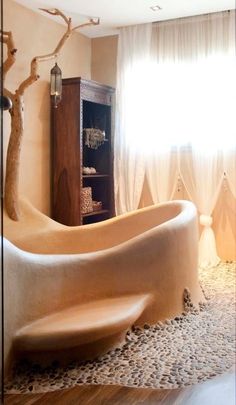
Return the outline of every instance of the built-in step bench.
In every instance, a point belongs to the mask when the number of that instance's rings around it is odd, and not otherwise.
[[[97,350],[93,347],[92,353],[99,355],[99,345],[103,353],[107,339],[114,347],[114,341],[113,336],[119,342],[119,337],[123,335],[135,322],[139,318],[146,307],[150,299],[150,295],[132,295],[130,296],[123,296],[116,298],[109,298],[92,302],[71,307],[44,317],[20,329],[15,336],[14,341],[14,347],[17,352],[27,356],[27,353],[47,352],[48,353],[56,351],[59,358],[59,351],[78,348],[82,346],[84,348],[98,345]]]

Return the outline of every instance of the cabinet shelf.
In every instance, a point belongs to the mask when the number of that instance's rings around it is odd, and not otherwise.
[[[105,138],[104,140],[103,138],[103,142],[109,142],[109,139]],[[89,146],[85,145],[86,148]],[[84,128],[83,130],[85,130]]]
[[[109,178],[109,175],[107,174],[90,174],[86,175],[81,176],[85,179],[92,178],[90,179],[103,178]]]
[[[99,215],[109,213],[109,210],[105,209],[97,211],[95,211],[89,212],[91,213],[82,214],[82,218],[88,217],[96,215]]]

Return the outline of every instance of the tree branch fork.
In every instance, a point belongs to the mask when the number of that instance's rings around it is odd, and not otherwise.
[[[8,145],[6,167],[5,190],[5,206],[8,216],[13,220],[18,221],[20,217],[19,200],[18,193],[19,181],[20,154],[23,135],[24,107],[23,102],[24,104],[23,96],[26,89],[32,84],[39,79],[40,76],[38,72],[40,62],[51,60],[57,58],[62,48],[67,40],[75,30],[92,25],[100,25],[100,19],[95,19],[91,18],[88,22],[78,25],[72,28],[72,23],[71,18],[66,17],[65,14],[58,9],[54,8],[52,9],[40,9],[43,11],[54,16],[59,16],[65,21],[67,28],[64,34],[53,51],[48,54],[40,56],[36,56],[32,59],[30,67],[30,74],[25,80],[20,83],[19,87],[15,90],[15,94],[10,91],[3,86],[3,94],[11,99],[12,103],[12,107],[10,111],[11,119],[11,132]],[[7,73],[15,63],[17,50],[14,44],[13,36],[11,31],[1,31],[0,39],[7,47],[7,57],[3,64],[3,84]]]

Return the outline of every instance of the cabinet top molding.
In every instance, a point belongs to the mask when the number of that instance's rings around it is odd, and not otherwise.
[[[73,78],[68,78],[62,79],[63,85],[79,83],[82,85],[87,86],[91,88],[91,87],[98,90],[107,91],[113,93],[114,93],[116,89],[113,87],[106,85],[104,85],[98,82],[91,80],[87,80],[80,77],[71,77]]]

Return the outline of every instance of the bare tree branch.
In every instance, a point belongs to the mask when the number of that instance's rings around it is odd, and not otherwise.
[[[58,43],[54,51],[48,54],[34,57],[31,62],[30,71],[29,75],[19,86],[14,95],[6,89],[4,89],[4,95],[9,96],[12,101],[12,107],[10,111],[11,117],[11,132],[8,146],[6,168],[5,191],[5,202],[6,210],[10,218],[17,221],[20,215],[18,196],[19,175],[20,159],[20,154],[24,128],[24,104],[23,99],[24,91],[39,78],[38,70],[39,62],[50,60],[56,58],[67,39],[69,38],[72,32],[79,28],[90,25],[95,25],[99,24],[99,19],[96,21],[92,19],[87,23],[78,26],[74,28],[71,27],[71,18],[67,18],[59,9],[40,9],[50,14],[61,17],[65,22],[67,26],[66,31]],[[1,41],[7,45],[8,49],[8,55],[4,65],[4,73],[6,73],[15,61],[15,49],[11,32],[2,32],[1,37]]]
[[[31,84],[39,79],[38,68],[38,64],[39,62],[51,60],[56,58],[67,39],[69,38],[72,32],[79,28],[91,25],[98,25],[100,22],[99,18],[96,22],[93,18],[88,22],[77,26],[73,28],[71,26],[71,18],[67,18],[60,10],[56,9],[40,9],[50,14],[59,16],[63,18],[67,25],[67,29],[65,33],[57,45],[53,52],[45,55],[40,56],[36,56],[31,62],[31,68],[29,77],[23,81],[20,85],[18,89],[19,94],[22,95],[27,87],[29,87]]]
[[[50,9],[38,8],[41,10],[49,14],[57,16],[61,16],[63,18],[67,25],[68,25],[71,20],[71,18],[67,18],[60,10],[55,8],[54,9]]]
[[[73,28],[72,31],[74,31],[80,28],[91,25],[98,25],[100,24],[100,20],[98,17],[97,21],[93,19],[90,19],[90,21],[86,23],[79,25]]]
[[[50,14],[54,15],[58,15],[63,18],[67,25],[67,29],[65,33],[54,50],[54,51],[49,54],[40,56],[35,56],[31,62],[30,76],[21,83],[18,89],[19,94],[22,95],[27,87],[28,87],[33,83],[39,79],[38,68],[38,63],[42,61],[45,61],[50,60],[56,58],[60,50],[64,44],[65,42],[69,37],[71,33],[71,19],[66,17],[62,12],[57,9],[41,9],[44,11]]]
[[[15,54],[17,50],[14,45],[13,37],[11,32],[2,31],[1,34],[1,42],[5,43],[7,47],[7,57],[3,64],[3,81],[4,81],[6,74],[10,69],[11,67],[15,62],[16,58],[15,59]]]

